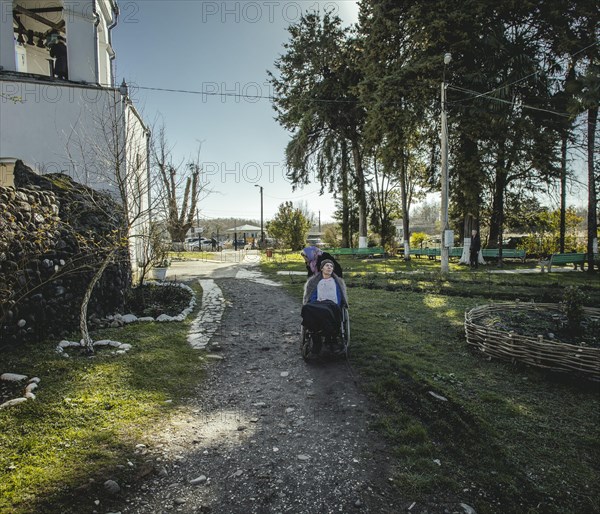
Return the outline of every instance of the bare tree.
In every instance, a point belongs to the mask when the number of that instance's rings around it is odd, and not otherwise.
[[[198,205],[202,193],[208,194],[207,184],[202,184],[202,168],[200,164],[200,157],[201,143],[199,143],[196,159],[190,159],[183,167],[183,160],[176,164],[173,158],[173,148],[168,144],[165,125],[161,123],[151,144],[152,164],[157,177],[156,188],[156,196],[160,199],[161,213],[165,220],[167,230],[173,242],[183,242],[187,232],[193,225],[194,219],[198,213]]]
[[[150,133],[130,101],[126,91],[108,89],[103,91],[103,100],[89,107],[93,110],[88,115],[89,122],[84,125],[74,127],[67,146],[67,151],[75,168],[84,174],[87,183],[99,189],[105,189],[115,198],[122,208],[122,216],[112,212],[105,212],[106,216],[114,221],[116,228],[98,236],[98,252],[101,257],[86,290],[80,308],[79,324],[83,345],[89,353],[93,353],[93,342],[89,334],[87,315],[89,303],[95,286],[111,262],[124,254],[131,260],[134,268],[140,266],[144,269],[148,262],[148,254],[143,250],[150,237],[150,222],[152,210],[151,189],[151,177],[148,164]],[[90,201],[94,201],[94,195],[90,194]]]

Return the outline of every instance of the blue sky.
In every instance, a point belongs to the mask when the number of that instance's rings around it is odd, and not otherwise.
[[[174,154],[182,160],[197,156],[198,143],[202,142],[200,158],[213,193],[201,201],[200,216],[210,218],[221,217],[260,218],[260,195],[255,183],[264,187],[264,219],[270,219],[284,200],[303,201],[324,222],[331,219],[335,203],[330,195],[319,196],[317,183],[294,192],[284,175],[284,152],[289,136],[274,119],[274,112],[269,100],[241,98],[235,95],[269,96],[271,91],[267,81],[266,69],[274,71],[274,61],[283,51],[283,44],[288,38],[287,27],[298,20],[302,11],[328,8],[338,13],[347,26],[356,21],[358,10],[356,2],[351,0],[323,1],[253,1],[147,0],[135,1],[120,0],[120,21],[112,33],[116,59],[116,79],[119,84],[124,77],[137,107],[150,124],[160,117],[165,123],[169,141],[174,147]],[[149,90],[145,88],[171,89],[218,94],[209,95]]]

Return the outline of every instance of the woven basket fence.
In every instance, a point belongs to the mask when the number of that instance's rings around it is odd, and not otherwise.
[[[496,313],[514,310],[535,312],[548,311],[559,314],[561,309],[557,304],[509,303],[477,306],[465,313],[465,330],[467,343],[490,356],[505,360],[522,362],[534,366],[564,372],[581,372],[591,379],[600,380],[600,348],[585,347],[547,339],[542,336],[533,337],[500,330],[496,328],[484,326],[480,323],[482,319]],[[600,321],[600,309],[583,307],[584,316],[589,319]]]

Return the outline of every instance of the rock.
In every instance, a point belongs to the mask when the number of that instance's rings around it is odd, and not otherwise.
[[[301,454],[297,456],[298,459],[302,461],[306,461],[310,459],[310,456],[302,454]]]
[[[285,372],[281,372],[280,375],[282,377],[287,377],[289,376],[289,372],[287,371],[283,371]]]
[[[196,478],[191,480],[190,483],[192,485],[198,485],[207,482],[207,477],[204,475],[200,475],[200,476]]]
[[[0,405],[0,409],[7,407],[13,406],[24,402],[28,399],[24,397],[19,397],[21,398],[16,398],[8,401]]]
[[[119,485],[116,481],[108,479],[110,480],[105,481],[103,485],[104,485],[104,489],[110,494],[115,495],[119,493],[120,491],[120,487]]]
[[[126,324],[132,323],[138,321],[138,317],[133,314],[127,314],[122,316],[122,321]]]
[[[476,514],[476,510],[467,504],[463,503],[459,503],[462,508],[465,514]]]
[[[19,382],[27,379],[27,376],[19,374],[13,373],[2,373],[4,374],[0,375],[0,380],[11,381]]]
[[[438,394],[432,391],[428,391],[429,394],[435,398],[441,401],[449,401],[445,397]]]

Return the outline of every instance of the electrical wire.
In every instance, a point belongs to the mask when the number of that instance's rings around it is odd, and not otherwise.
[[[491,96],[487,93],[478,93],[478,92],[456,86],[448,85],[448,89],[456,90],[457,91],[475,95],[472,99],[484,96],[490,100],[511,105],[515,102]],[[544,112],[559,116],[568,118],[572,118],[573,115],[558,112],[547,109],[530,106],[523,103],[518,104],[523,108],[528,109]]]

